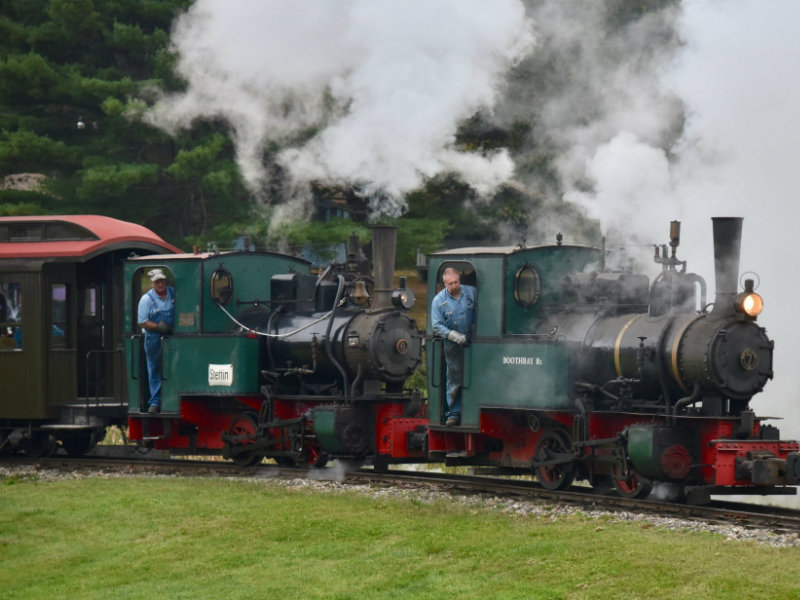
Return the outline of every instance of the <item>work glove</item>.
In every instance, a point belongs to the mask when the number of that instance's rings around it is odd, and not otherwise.
[[[447,339],[462,346],[468,346],[469,342],[468,338],[463,334],[455,330],[451,330],[448,334]]]
[[[172,327],[164,321],[160,321],[157,325],[156,331],[163,335],[168,335],[172,333]]]

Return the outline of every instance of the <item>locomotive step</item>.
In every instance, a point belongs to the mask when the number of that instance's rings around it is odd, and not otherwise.
[[[446,459],[451,459],[466,458],[474,456],[474,452],[471,453],[465,450],[458,451],[449,451],[445,456]]]
[[[432,431],[444,433],[456,433],[460,434],[469,433],[480,433],[480,429],[478,427],[467,425],[458,425],[454,426],[436,425],[432,424],[429,426],[429,430]]]
[[[176,411],[172,412],[168,412],[150,413],[146,411],[142,411],[136,412],[130,411],[128,416],[139,418],[165,419],[168,418],[172,419],[180,417],[180,413]]]

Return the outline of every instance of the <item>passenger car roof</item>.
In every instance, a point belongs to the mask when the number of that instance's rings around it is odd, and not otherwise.
[[[0,258],[88,258],[102,252],[128,248],[154,252],[181,252],[178,248],[168,243],[148,229],[140,225],[108,217],[96,215],[47,215],[39,216],[0,217]]]

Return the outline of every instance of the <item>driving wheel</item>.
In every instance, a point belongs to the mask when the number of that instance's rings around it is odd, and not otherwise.
[[[651,484],[642,478],[633,470],[629,468],[625,470],[624,465],[617,463],[613,468],[612,481],[614,488],[619,495],[628,498],[636,498],[640,499],[648,496],[652,490]]]
[[[571,444],[567,435],[558,431],[552,430],[544,433],[541,437],[535,450],[533,463],[535,464],[534,471],[541,485],[550,490],[562,490],[568,488],[574,478],[574,461],[564,459],[571,451]]]
[[[232,449],[240,450],[234,454],[232,459],[234,463],[240,466],[252,466],[257,464],[262,461],[263,456],[254,450],[250,451],[243,449],[243,447],[255,445],[258,429],[255,415],[247,413],[238,416],[232,421],[227,434],[233,438],[228,442]]]

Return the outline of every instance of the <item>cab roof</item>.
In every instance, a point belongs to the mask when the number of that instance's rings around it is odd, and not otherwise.
[[[133,257],[128,260],[135,261],[141,261],[151,263],[157,262],[162,260],[175,261],[201,261],[222,258],[232,256],[242,256],[277,257],[292,260],[304,264],[311,265],[311,262],[303,258],[287,254],[269,251],[259,250],[254,251],[246,250],[225,250],[221,251],[206,251],[193,253],[159,254],[137,257]]]
[[[510,255],[523,252],[545,248],[578,248],[594,250],[597,249],[590,246],[565,244],[543,244],[532,246],[523,246],[517,245],[511,246],[469,247],[448,249],[442,250],[432,253],[432,256],[448,256],[452,255],[456,256],[481,255]]]

